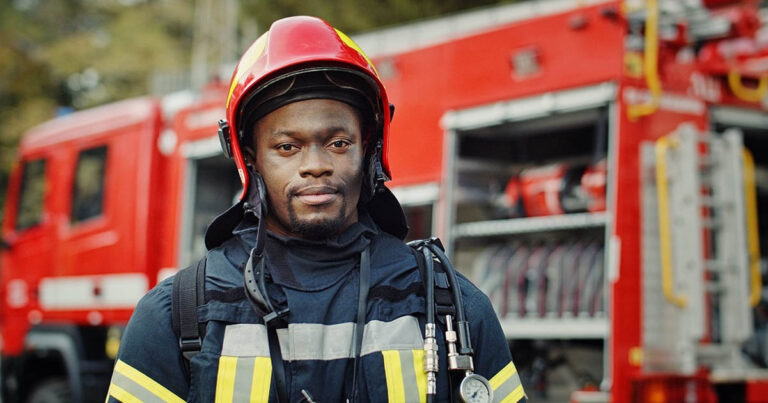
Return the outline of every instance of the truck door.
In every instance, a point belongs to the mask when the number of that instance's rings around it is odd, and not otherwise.
[[[38,154],[24,157],[13,174],[9,189],[4,227],[1,235],[7,247],[0,257],[0,268],[2,266],[4,339],[3,352],[21,350],[21,342],[27,321],[26,312],[34,302],[33,297],[37,281],[43,270],[52,264],[53,233],[53,196],[55,192],[52,179],[54,164],[50,155]]]
[[[140,139],[152,133],[144,133],[143,125],[131,125],[65,146],[68,162],[66,172],[61,173],[66,197],[62,204],[61,218],[58,222],[57,267],[40,283],[40,303],[44,309],[53,311],[131,308],[148,289],[148,281],[141,257],[145,234],[141,234],[141,217],[147,213],[142,210],[144,196],[140,191],[140,182],[150,180],[138,174],[142,169]]]

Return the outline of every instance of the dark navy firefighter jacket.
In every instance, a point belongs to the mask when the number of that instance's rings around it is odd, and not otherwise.
[[[425,303],[421,273],[409,246],[379,229],[369,216],[361,214],[360,221],[341,234],[322,244],[268,234],[266,247],[271,276],[268,289],[271,297],[277,304],[290,309],[286,327],[277,331],[285,369],[286,389],[280,396],[292,402],[305,401],[302,390],[317,402],[342,402],[351,396],[354,355],[352,346],[357,315],[359,251],[369,246],[371,257],[371,280],[360,362],[357,402],[426,402],[423,340],[425,316]],[[171,308],[172,279],[161,282],[144,296],[137,306],[126,329],[114,369],[107,402],[276,402],[266,325],[244,296],[243,270],[255,238],[255,226],[242,221],[230,239],[207,254],[206,283],[206,303],[198,307],[198,320],[207,323],[201,352],[191,360],[188,374],[172,327]],[[517,402],[526,398],[501,327],[487,297],[465,278],[460,276],[460,285],[474,349],[474,371],[490,380],[496,402]],[[456,387],[462,375],[449,375],[443,332],[438,324],[439,373],[437,401],[460,401]]]

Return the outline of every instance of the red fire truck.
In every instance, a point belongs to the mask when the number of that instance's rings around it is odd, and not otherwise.
[[[355,41],[372,56],[397,108],[390,141],[391,187],[407,211],[413,238],[439,235],[458,267],[489,295],[508,337],[530,401],[697,402],[768,401],[768,311],[763,283],[767,264],[760,256],[768,237],[768,177],[768,29],[760,1],[542,0],[493,7],[358,35]],[[215,83],[200,91],[128,100],[57,118],[33,129],[23,137],[9,187],[2,232],[0,275],[3,401],[100,401],[104,396],[121,332],[137,300],[159,281],[203,255],[202,232],[213,217],[232,203],[240,187],[232,164],[221,155],[214,125],[224,114],[225,87]]]

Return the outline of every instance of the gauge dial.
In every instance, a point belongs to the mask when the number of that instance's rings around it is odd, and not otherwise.
[[[469,403],[489,403],[493,401],[493,391],[488,381],[482,376],[475,374],[468,374],[462,381],[460,385],[460,394],[463,401]]]

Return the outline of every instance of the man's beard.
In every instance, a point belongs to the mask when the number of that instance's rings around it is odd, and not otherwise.
[[[344,212],[346,211],[346,199],[342,199],[342,203],[337,216],[317,221],[303,221],[298,218],[294,209],[291,203],[288,204],[289,222],[290,229],[292,233],[297,234],[304,238],[314,240],[320,240],[325,239],[340,232],[345,222]]]

